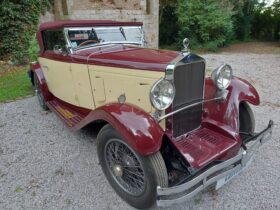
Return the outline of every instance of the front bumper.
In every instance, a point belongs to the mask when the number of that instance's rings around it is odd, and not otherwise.
[[[213,166],[184,184],[168,188],[157,187],[157,205],[161,207],[180,203],[192,197],[204,189],[222,179],[228,176],[236,174],[246,167],[251,161],[253,155],[260,146],[271,138],[273,125],[273,121],[270,121],[267,128],[251,137],[249,141],[253,144],[246,145],[247,149],[245,150],[242,149],[235,157]]]

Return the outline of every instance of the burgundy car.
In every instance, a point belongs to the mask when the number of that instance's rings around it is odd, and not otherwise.
[[[269,122],[267,127],[259,133],[255,133],[255,121],[250,105],[260,105],[260,99],[256,89],[245,80],[234,76],[230,65],[224,64],[213,71],[211,77],[206,76],[206,64],[204,59],[188,50],[188,39],[183,42],[185,49],[181,52],[144,48],[145,42],[142,23],[133,22],[100,21],[86,20],[72,21],[68,20],[45,23],[41,25],[37,34],[40,50],[38,61],[32,64],[30,74],[41,108],[53,111],[71,130],[76,131],[90,124],[98,130],[97,143],[97,152],[104,174],[118,195],[131,205],[139,209],[148,208],[154,205],[165,206],[181,202],[191,197],[211,185],[216,185],[217,189],[230,180],[251,162],[252,156],[258,147],[271,138],[273,122]]]

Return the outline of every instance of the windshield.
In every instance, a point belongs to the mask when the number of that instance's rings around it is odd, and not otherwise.
[[[92,27],[70,28],[66,29],[69,40],[71,47],[75,50],[81,48],[97,45],[109,43],[132,43],[142,45],[143,43],[143,35],[142,28],[137,26],[138,27],[135,26],[131,27],[98,27],[92,28]]]

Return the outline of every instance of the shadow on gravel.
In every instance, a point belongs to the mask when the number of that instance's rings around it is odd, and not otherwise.
[[[96,123],[91,123],[86,126],[79,131],[84,135],[88,136],[91,140],[92,142],[95,141],[99,132],[106,123],[102,122],[94,122]]]

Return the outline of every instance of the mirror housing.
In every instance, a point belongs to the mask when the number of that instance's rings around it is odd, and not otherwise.
[[[54,53],[57,54],[65,56],[68,55],[68,50],[67,52],[66,48],[64,48],[59,45],[55,45],[53,49]]]

